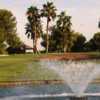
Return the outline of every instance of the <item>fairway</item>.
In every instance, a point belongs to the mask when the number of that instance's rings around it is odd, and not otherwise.
[[[33,60],[39,56],[33,55],[28,54],[30,55],[28,55],[12,55],[8,56],[0,57],[0,81],[13,81],[28,80],[47,80],[58,79],[57,75],[53,72],[47,69],[42,68],[39,64],[39,61]]]
[[[48,69],[41,67],[39,60],[36,60],[42,57],[43,56],[47,56],[47,57],[52,55],[56,56],[54,55],[58,55],[56,52],[55,54],[39,54],[41,55],[27,54],[14,55],[4,56],[0,56],[0,82],[7,81],[16,81],[31,80],[55,80],[62,79],[56,74],[54,74],[56,73]],[[97,54],[99,53],[94,54],[96,53],[90,53],[88,54],[94,56],[98,56],[100,57],[100,55]],[[59,57],[60,55],[59,53]]]

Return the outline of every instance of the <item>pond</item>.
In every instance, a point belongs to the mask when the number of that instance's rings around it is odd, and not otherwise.
[[[68,94],[72,94],[71,90],[67,85],[61,84],[58,84],[54,85],[42,85],[28,86],[24,86],[8,88],[0,88],[0,95],[1,99],[0,100],[71,100],[68,98],[70,97],[66,95]],[[100,100],[100,96],[98,95],[100,92],[100,84],[90,84],[86,90],[85,93],[90,94],[92,95],[90,96],[88,96],[88,100]],[[95,94],[93,97],[92,94]]]
[[[81,95],[87,97],[87,100],[100,100],[100,91],[99,76],[98,78],[98,82],[92,81],[98,77],[100,73],[100,60],[92,60],[68,61],[44,60],[41,61],[33,62],[29,62],[26,67],[28,69],[24,72],[23,70],[23,75],[18,79],[23,80],[23,79],[27,80],[31,80],[30,79],[34,80],[39,79],[44,80],[49,79],[47,80],[52,80],[56,78],[57,78],[55,74],[55,77],[52,73],[50,72],[54,72],[60,77],[57,79],[61,79],[65,82],[64,83],[54,84],[43,84],[39,85],[37,84],[33,85],[23,86],[10,87],[0,88],[0,100],[73,100],[69,98],[72,96],[77,96],[77,93],[84,93]],[[27,72],[28,72],[28,74],[24,73]],[[52,76],[50,79],[50,75]],[[49,73],[48,75],[48,71]],[[42,75],[42,79],[41,77]],[[53,78],[54,76],[55,78]],[[29,74],[31,75],[28,75]]]

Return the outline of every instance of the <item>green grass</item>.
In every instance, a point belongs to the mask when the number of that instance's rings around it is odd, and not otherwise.
[[[22,54],[24,55],[13,55],[2,57],[4,56],[0,56],[0,81],[9,81],[24,80],[46,80],[59,79],[59,77],[53,72],[40,66],[39,62],[35,60],[34,59],[38,57],[40,57],[46,55],[47,55],[47,54],[36,55],[30,54],[24,54],[26,55]],[[100,56],[100,53],[95,53],[91,52],[93,53],[86,53],[93,56]],[[57,55],[57,53],[54,53],[51,55]],[[48,54],[49,55],[50,55],[52,54]]]
[[[56,74],[53,74],[55,73],[51,71],[43,68],[39,65],[39,62],[37,63],[38,62],[33,59],[39,56],[37,55],[10,55],[12,56],[0,57],[0,81],[9,81],[24,80],[45,80],[50,79],[48,80],[56,79],[58,78]],[[38,55],[41,56],[43,55]]]
[[[100,58],[100,52],[88,52],[87,54],[93,57],[95,57]]]

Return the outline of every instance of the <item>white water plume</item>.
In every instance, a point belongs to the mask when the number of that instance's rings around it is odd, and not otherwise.
[[[78,96],[82,95],[86,89],[90,82],[92,82],[93,78],[94,80],[100,72],[100,64],[95,63],[97,62],[85,61],[65,61],[49,60],[41,60],[40,63],[43,67],[48,68],[55,71],[57,73],[58,73],[68,86],[71,88],[72,92],[73,92]]]

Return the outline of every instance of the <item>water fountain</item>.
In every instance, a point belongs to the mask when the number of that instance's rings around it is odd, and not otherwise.
[[[90,60],[70,61],[72,60],[66,61],[60,60],[56,60],[52,59],[54,60],[41,60],[33,63],[33,61],[27,64],[29,65],[25,66],[27,67],[27,71],[29,72],[29,77],[27,74],[25,77],[21,77],[22,80],[22,78],[27,79],[34,79],[33,77],[35,69],[36,68],[38,68],[39,72],[42,71],[44,71],[43,76],[42,76],[41,72],[40,74],[43,78],[42,79],[43,84],[30,85],[26,86],[26,85],[21,86],[9,87],[4,88],[0,88],[0,100],[99,100],[100,98],[100,84],[96,84],[93,80],[96,78],[99,73],[100,75],[100,63],[98,63],[100,60]],[[47,75],[51,75],[51,76],[48,77],[52,80],[54,79],[54,81],[51,81],[46,82],[43,80],[49,79],[45,77]],[[55,77],[57,75],[60,76],[60,81]],[[58,83],[53,83],[51,82],[55,82],[56,79]],[[51,74],[54,70],[54,74],[52,75]],[[93,81],[93,84],[89,84],[92,82]],[[50,73],[48,74],[48,71],[50,71]],[[56,73],[58,74],[55,75],[55,72]],[[32,75],[30,78],[30,74]],[[37,67],[36,65],[37,63]],[[36,75],[35,77],[37,77]],[[62,78],[62,82],[61,80]],[[97,83],[97,80],[96,81]]]
[[[50,69],[55,71],[55,72],[59,74],[59,75],[64,81],[71,89],[74,95],[75,96],[71,96],[70,99],[71,100],[87,100],[87,98],[88,97],[84,96],[84,93],[89,84],[94,80],[92,79],[95,79],[100,72],[100,65],[98,64],[86,61],[65,61],[49,60],[41,60],[40,63],[42,66]]]

